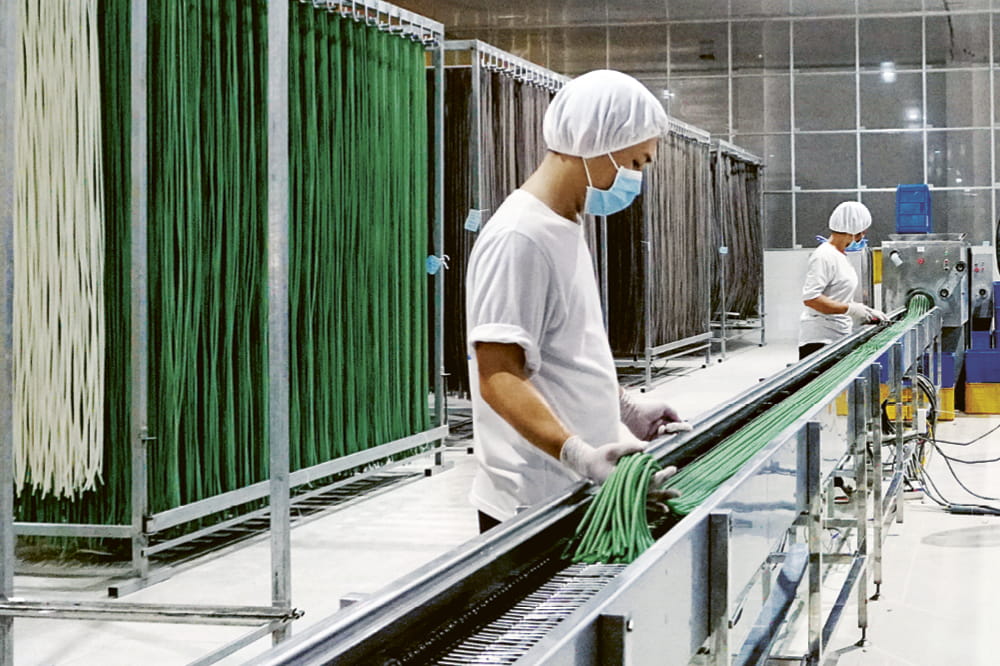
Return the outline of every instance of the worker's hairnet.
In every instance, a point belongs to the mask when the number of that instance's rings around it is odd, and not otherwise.
[[[589,158],[624,149],[665,133],[668,128],[668,118],[659,100],[641,83],[629,75],[614,70],[594,70],[569,81],[555,96],[546,111],[543,124],[544,138],[548,149],[563,154]]]
[[[846,201],[839,204],[829,217],[829,230],[836,232],[846,233],[854,235],[863,232],[871,225],[872,219],[868,208],[862,203],[855,201]]]

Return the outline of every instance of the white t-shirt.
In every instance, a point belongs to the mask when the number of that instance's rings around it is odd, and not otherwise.
[[[518,508],[534,505],[581,478],[558,461],[526,440],[481,398],[475,352],[476,342],[514,343],[524,348],[528,376],[567,429],[595,446],[618,440],[619,405],[617,375],[603,320],[591,256],[581,226],[557,214],[530,193],[516,189],[497,210],[476,241],[468,266],[466,302],[475,447],[479,465],[469,497],[474,506],[500,521],[513,516]]]
[[[806,301],[824,295],[838,302],[851,302],[858,285],[857,273],[845,255],[829,242],[823,242],[811,255],[808,264],[807,273],[802,292],[802,300]],[[847,314],[823,314],[805,305],[800,321],[799,338],[799,346],[812,343],[831,343],[849,334],[852,329],[852,320]]]

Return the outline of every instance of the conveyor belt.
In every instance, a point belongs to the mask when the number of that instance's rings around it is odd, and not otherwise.
[[[254,664],[510,664],[549,651],[553,635],[565,635],[566,619],[580,609],[572,623],[594,623],[591,601],[600,596],[603,609],[609,594],[638,584],[632,565],[572,565],[560,555],[592,498],[586,485],[581,483],[565,494],[498,527],[398,581],[396,585],[309,630]],[[861,347],[879,332],[873,326],[742,393],[730,403],[694,423],[694,431],[651,446],[649,451],[663,464],[684,464],[691,462],[823,374],[853,349]],[[705,552],[677,548],[679,560],[665,570],[689,585]],[[676,542],[701,529],[701,525],[675,517],[654,529],[654,537]],[[681,621],[683,632],[703,636],[695,615],[689,622]],[[788,501],[783,499],[774,506],[787,513]],[[662,580],[664,569],[657,567],[655,576]],[[682,606],[693,597],[675,599]],[[704,536],[696,536],[694,543],[703,543]],[[674,534],[682,523],[689,527]],[[696,560],[684,560],[688,551]],[[676,649],[687,650],[687,642]]]
[[[623,570],[625,565],[598,565],[574,564],[559,573],[530,594],[497,619],[468,636],[434,663],[446,666],[466,666],[476,664],[513,664],[550,632],[556,626],[591,599]]]

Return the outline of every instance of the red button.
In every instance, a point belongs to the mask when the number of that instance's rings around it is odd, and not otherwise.
[[[918,258],[917,261],[918,264],[924,264],[925,262],[924,258]]]

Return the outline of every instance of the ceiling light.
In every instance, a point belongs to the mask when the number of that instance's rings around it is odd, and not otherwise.
[[[915,107],[910,107],[906,109],[905,116],[907,121],[919,121],[921,117],[921,111]]]
[[[886,61],[881,63],[880,68],[882,82],[891,83],[896,81],[896,71],[894,61]]]

